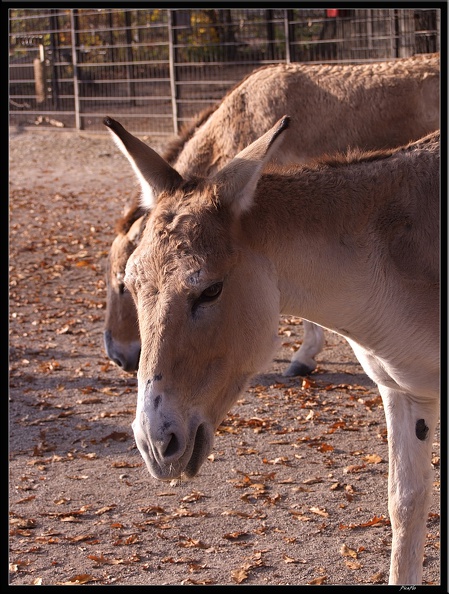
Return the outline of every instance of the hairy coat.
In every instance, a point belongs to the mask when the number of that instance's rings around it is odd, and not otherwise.
[[[171,142],[163,156],[185,177],[210,175],[222,168],[245,146],[263,134],[285,113],[292,113],[290,126],[293,131],[283,143],[283,150],[272,155],[271,160],[278,164],[301,163],[353,147],[372,150],[398,146],[421,137],[439,127],[439,54],[432,54],[378,63],[355,65],[278,64],[265,66],[254,71],[228,92],[220,103],[204,111]],[[133,302],[123,283],[124,267],[129,256],[138,244],[140,233],[134,233],[134,223],[143,213],[137,196],[117,226],[117,236],[112,245],[108,260],[107,285],[108,289],[104,339],[108,356],[124,369],[131,372],[137,368],[140,349],[139,331]],[[325,343],[322,329],[304,321],[304,342],[284,374],[291,375],[310,373],[316,366],[315,357]],[[313,216],[306,222],[313,226]]]
[[[297,315],[345,337],[369,377],[378,385],[386,416],[389,452],[388,495],[393,536],[390,569],[390,584],[421,584],[426,522],[432,485],[430,459],[439,410],[439,277],[439,131],[403,148],[308,165],[264,169],[273,152],[282,151],[281,141],[288,138],[289,118],[285,117],[211,177],[186,179],[143,143],[110,118],[104,119],[117,143],[131,163],[142,184],[144,203],[150,214],[138,246],[127,261],[125,282],[136,303],[142,346],[139,368],[137,407],[133,427],[136,443],[152,476],[164,480],[197,474],[213,445],[214,431],[247,385],[248,380],[270,362],[276,347],[279,313]]]

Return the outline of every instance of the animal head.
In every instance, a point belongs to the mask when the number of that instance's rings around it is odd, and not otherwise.
[[[126,289],[124,282],[125,270],[128,259],[135,249],[137,245],[145,223],[143,212],[139,207],[131,206],[126,210],[125,216],[120,221],[117,229],[118,233],[112,244],[108,255],[107,266],[107,303],[105,321],[104,343],[108,357],[124,370],[131,373],[137,370],[140,352],[140,338],[136,310],[132,296]]]
[[[106,279],[107,291],[106,311],[103,337],[106,353],[110,359],[125,371],[132,373],[136,371],[138,367],[140,348],[140,338],[138,328],[137,315],[133,300],[123,282],[127,260],[136,247],[146,222],[145,211],[138,203],[138,198],[135,194],[130,203],[125,206],[124,214],[118,221],[116,227],[117,235],[112,244],[108,254]],[[185,145],[191,138],[198,127],[204,124],[217,109],[218,104],[204,110],[189,123],[183,126],[179,134],[169,142],[164,153],[164,159],[170,163],[176,160]]]
[[[195,475],[212,448],[214,432],[246,385],[248,379],[270,362],[277,343],[277,330],[279,311],[279,291],[271,261],[245,247],[246,239],[241,232],[241,218],[251,210],[255,190],[264,165],[281,140],[290,119],[284,117],[268,132],[238,155],[219,172],[208,179],[196,178],[185,180],[153,150],[129,133],[117,122],[107,117],[104,122],[116,142],[130,162],[142,186],[144,207],[151,213],[138,246],[129,258],[126,267],[125,284],[133,297],[138,316],[141,341],[141,351],[138,374],[138,396],[136,416],[133,427],[137,445],[152,475],[161,479]]]

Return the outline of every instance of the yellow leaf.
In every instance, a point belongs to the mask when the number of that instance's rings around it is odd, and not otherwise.
[[[326,510],[318,508],[319,507],[313,507],[309,508],[309,512],[310,510],[311,512],[324,517],[328,517],[329,515],[329,514]]]
[[[344,544],[343,544],[340,550],[341,555],[349,557],[352,557],[356,559],[358,555],[357,556],[357,551],[348,547]]]
[[[309,582],[308,583],[308,584],[313,585],[320,585],[326,582],[327,578],[327,576],[322,576],[314,579]]]
[[[365,469],[365,464],[361,465],[351,465],[347,467],[345,467],[343,471],[345,474],[352,473],[356,473],[364,469]]]
[[[239,584],[246,580],[248,576],[248,574],[244,568],[241,568],[237,570],[234,570],[231,574],[233,581]]]
[[[368,454],[370,455],[366,455],[363,459],[369,464],[377,464],[383,462],[383,460],[379,455],[375,454]]]
[[[283,558],[285,563],[299,563],[304,564],[307,562],[304,560],[300,560],[292,558],[285,554],[284,553]]]
[[[345,564],[349,569],[357,570],[361,568],[362,566],[362,564],[358,561],[353,561],[347,560],[346,559]]]
[[[61,584],[63,585],[82,584],[87,583],[93,580],[92,576],[88,574],[79,574],[69,579],[65,584]]]
[[[385,579],[385,575],[383,571],[381,571],[371,576],[370,581],[374,583],[380,583],[384,581]]]

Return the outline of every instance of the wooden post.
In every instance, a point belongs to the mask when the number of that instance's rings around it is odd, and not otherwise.
[[[46,98],[46,80],[45,71],[44,50],[44,46],[41,44],[39,44],[39,58],[34,59],[33,63],[34,67],[35,88],[36,96],[36,102],[39,104],[44,102]]]

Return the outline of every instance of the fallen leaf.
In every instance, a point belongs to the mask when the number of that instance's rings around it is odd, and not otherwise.
[[[283,558],[285,563],[295,563],[306,564],[306,560],[300,559],[295,559],[285,554],[284,553]]]
[[[300,521],[311,521],[311,519],[300,512],[296,512],[295,510],[290,510],[290,512],[294,517]]]
[[[161,514],[165,513],[165,509],[160,506],[154,505],[143,508],[140,509],[141,512],[147,514]]]
[[[197,491],[193,491],[192,493],[182,498],[181,501],[186,502],[195,502],[205,497],[205,495],[201,492]]]
[[[362,564],[358,561],[353,561],[347,560],[346,559],[345,564],[349,569],[356,570],[360,569],[362,566]]]
[[[369,464],[377,464],[383,462],[383,460],[379,455],[375,454],[368,454],[370,455],[366,455],[363,459],[364,460]]]
[[[245,563],[240,569],[235,570],[231,572],[232,579],[237,583],[240,583],[245,580],[248,576],[248,572],[252,569],[264,566],[265,565],[261,557],[261,552],[256,552],[249,561]]]
[[[94,512],[96,516],[97,515],[102,515],[107,512],[112,510],[117,506],[114,504],[112,505],[103,507]]]
[[[340,524],[339,527],[340,530],[361,528],[373,526],[379,526],[390,525],[389,519],[382,515],[380,516],[375,516],[367,522],[362,523],[358,524],[354,524],[346,525]]]
[[[315,514],[325,517],[329,517],[329,513],[324,509],[322,509],[318,507],[312,507],[308,510]]]
[[[85,584],[91,581],[95,581],[92,575],[86,574],[79,574],[69,579],[68,582],[63,583],[60,585],[62,585]]]
[[[35,499],[37,497],[34,495],[32,495],[25,498],[21,499],[16,502],[17,504],[21,504],[29,502]]]
[[[243,532],[235,531],[237,532],[228,533],[224,534],[223,537],[224,538],[228,540],[235,540],[248,536],[248,533],[247,532]]]
[[[356,559],[357,559],[358,556],[357,551],[348,547],[347,547],[344,543],[340,549],[340,554],[347,557],[352,557]]]
[[[178,546],[180,546],[186,548],[192,548],[209,549],[210,547],[202,542],[203,541],[193,539],[191,538],[185,538],[187,539],[178,542]]]
[[[380,583],[384,581],[385,579],[385,573],[382,571],[381,571],[371,576],[370,581],[373,583]]]
[[[310,484],[319,483],[323,482],[323,479],[319,477],[317,477],[313,478],[307,479],[303,481],[303,484]]]
[[[91,554],[93,555],[88,555],[87,557],[92,560],[99,565],[104,564],[108,564],[112,562],[104,556],[103,554],[97,555]]]
[[[102,399],[98,397],[89,397],[91,398],[81,399],[76,401],[78,405],[79,404],[97,404],[102,403]]]
[[[346,474],[351,473],[355,473],[360,472],[360,471],[365,469],[367,465],[363,464],[361,465],[351,465],[347,467],[344,468],[343,472]]]
[[[309,582],[308,583],[308,584],[313,585],[320,585],[326,583],[327,577],[328,576],[322,576],[314,579]]]

